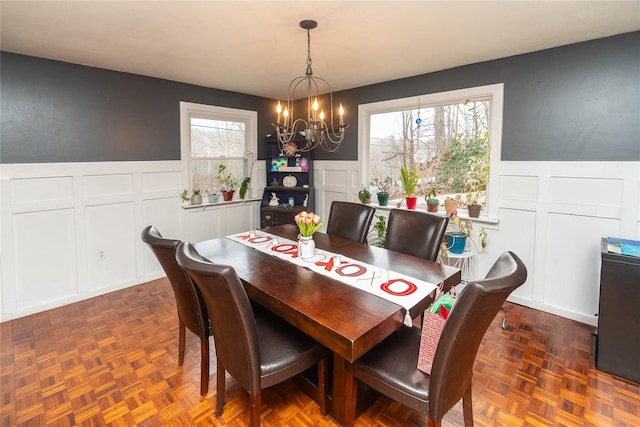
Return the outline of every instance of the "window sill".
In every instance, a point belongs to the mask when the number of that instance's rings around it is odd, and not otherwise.
[[[465,209],[459,208],[461,209],[457,209],[458,215],[461,219],[465,220],[469,220],[475,223],[491,225],[496,225],[500,222],[498,218],[490,217],[482,214],[477,218],[472,218],[468,216],[468,211]],[[381,206],[377,203],[372,202],[368,204],[376,209],[383,210],[387,210],[398,209],[407,210],[406,205],[403,205],[399,207],[395,207],[397,202],[389,201],[389,205],[385,206]],[[425,204],[418,204],[415,210],[420,211],[426,212],[427,210]],[[447,214],[443,207],[440,207],[438,211],[432,213],[444,216]]]
[[[231,201],[224,201],[220,200],[215,203],[208,202],[204,202],[198,205],[185,204],[180,207],[185,210],[190,210],[199,208],[203,208],[222,206],[237,204],[244,204],[250,202],[257,202],[261,201],[261,198],[249,198],[244,200],[240,199],[235,199]]]

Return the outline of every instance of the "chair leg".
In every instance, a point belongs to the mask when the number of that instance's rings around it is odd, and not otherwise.
[[[324,358],[319,361],[317,365],[318,373],[318,402],[322,416],[326,416],[327,412],[328,395],[327,392],[327,360],[328,359]]]
[[[217,375],[216,408],[216,415],[221,416],[223,412],[225,393],[225,370],[219,360],[217,360],[217,372],[216,377]]]
[[[502,329],[506,330],[507,328],[507,313],[503,305],[500,310],[501,311],[503,312],[503,319],[501,325]]]
[[[465,427],[473,427],[473,412],[472,401],[471,384],[471,380],[467,389],[464,393],[462,398],[463,404],[463,415]]]
[[[179,366],[182,366],[184,361],[185,350],[186,328],[184,324],[180,319],[179,321]]]
[[[250,427],[260,427],[261,403],[261,391],[256,395],[250,395],[250,421],[249,423]]]
[[[209,362],[210,364],[209,355],[209,342],[208,338],[201,340],[201,385],[200,392],[202,396],[206,396],[208,392],[209,374]]]
[[[434,420],[429,414],[428,419],[428,427],[441,427],[441,420],[439,421]]]

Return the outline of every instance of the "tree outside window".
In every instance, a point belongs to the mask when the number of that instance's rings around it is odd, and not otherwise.
[[[370,117],[370,179],[390,177],[399,184],[401,166],[411,170],[415,167],[420,172],[421,178],[415,195],[421,198],[435,190],[441,200],[447,197],[458,198],[464,206],[468,193],[473,190],[481,196],[477,199],[481,204],[485,203],[484,191],[488,182],[478,182],[477,170],[487,171],[489,163],[489,99],[458,101],[441,105],[422,106],[381,113],[372,113]],[[397,184],[390,198],[401,201],[404,196],[402,186]]]

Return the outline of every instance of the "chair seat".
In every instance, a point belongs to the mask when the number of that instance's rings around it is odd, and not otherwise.
[[[260,318],[256,325],[260,355],[260,371],[262,388],[266,388],[286,380],[292,376],[292,366],[299,365],[299,374],[312,366],[323,356],[328,356],[328,350],[307,335],[276,316],[261,313]]]
[[[347,369],[358,372],[357,376],[373,388],[393,399],[407,406],[423,412],[428,408],[430,376],[418,370],[417,365],[421,334],[420,329],[413,327],[403,327],[392,334],[381,343],[365,354],[351,365],[347,365]]]

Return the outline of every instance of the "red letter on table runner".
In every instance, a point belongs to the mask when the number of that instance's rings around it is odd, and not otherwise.
[[[335,272],[342,276],[351,277],[355,277],[363,275],[367,272],[366,268],[360,265],[356,264],[347,264],[336,269]],[[356,269],[352,272],[348,272],[349,269]]]
[[[392,295],[399,296],[404,296],[409,295],[413,293],[417,290],[417,286],[414,284],[403,279],[399,278],[400,279],[395,279],[385,282],[379,287],[384,291]],[[396,282],[400,282],[406,284],[407,288],[403,291],[399,292],[394,291],[390,289],[390,286]]]

